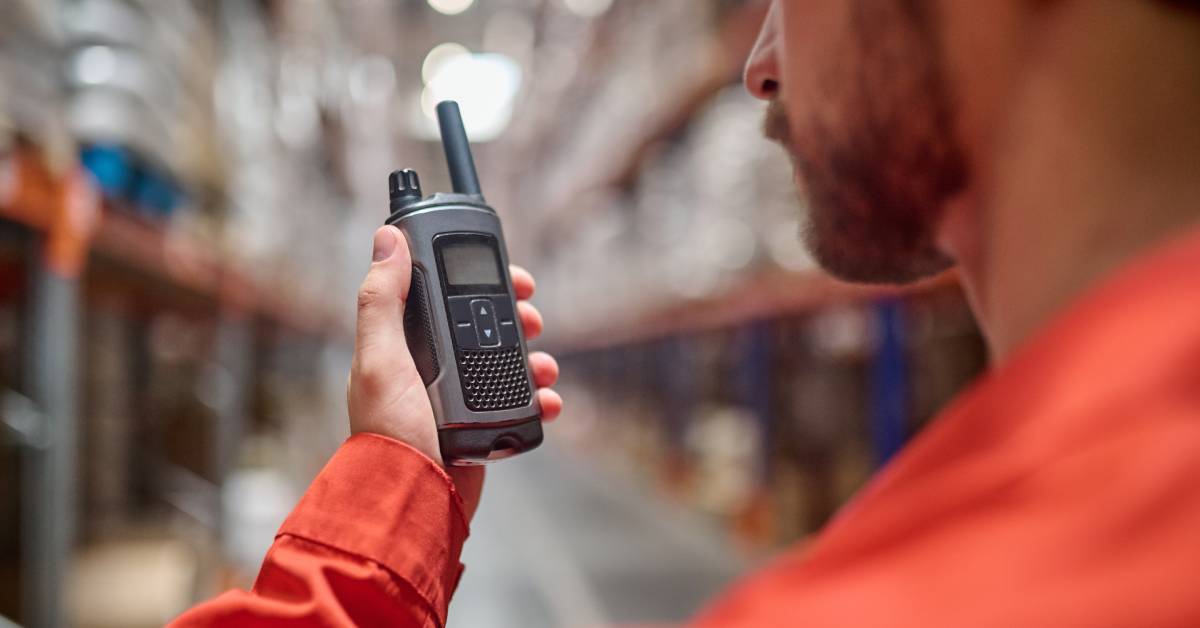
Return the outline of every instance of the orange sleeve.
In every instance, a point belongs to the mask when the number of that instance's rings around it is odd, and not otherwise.
[[[463,568],[458,560],[469,529],[461,500],[447,474],[423,454],[400,442],[379,435],[359,434],[348,439],[323,469],[279,531],[251,591],[231,591],[191,609],[175,620],[172,626],[346,626],[379,625],[420,628],[444,626],[449,600]]]

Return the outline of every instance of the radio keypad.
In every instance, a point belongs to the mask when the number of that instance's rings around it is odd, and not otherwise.
[[[455,343],[460,350],[500,347],[512,347],[519,346],[519,338],[511,299],[506,295],[490,295],[486,297],[448,297],[447,302]]]
[[[527,373],[516,327],[517,323],[512,299],[506,293],[483,296],[448,296],[447,303],[456,346],[456,357],[465,403],[470,410],[478,412],[492,412],[527,406],[531,402],[533,389]]]

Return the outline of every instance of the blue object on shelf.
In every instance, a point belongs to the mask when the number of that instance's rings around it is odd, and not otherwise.
[[[668,444],[675,450],[683,450],[688,427],[694,418],[700,386],[696,365],[695,347],[686,339],[678,336],[674,336],[657,343],[654,355],[654,379],[661,388],[664,407],[668,409],[665,418]]]
[[[753,321],[738,331],[738,340],[740,347],[738,365],[735,374],[736,396],[740,405],[750,409],[758,425],[760,441],[759,476],[764,477],[771,471],[767,466],[772,458],[769,454],[773,440],[774,398],[771,324],[767,321]]]
[[[167,217],[182,203],[182,195],[179,189],[169,178],[154,171],[144,170],[135,180],[131,193],[131,201],[142,211],[152,217]]]
[[[876,347],[871,376],[871,437],[878,466],[883,466],[903,447],[906,437],[909,406],[909,376],[904,334],[903,304],[897,300],[885,300],[875,306],[877,324]]]
[[[134,157],[129,151],[117,145],[109,144],[95,144],[82,148],[80,155],[81,163],[94,177],[106,197],[113,198],[121,198],[126,194],[136,174]]]
[[[132,151],[120,145],[107,143],[98,143],[85,146],[80,153],[81,164],[94,176],[106,198],[131,205],[148,218],[162,218],[168,216],[185,201],[184,192],[168,172],[149,164]]]

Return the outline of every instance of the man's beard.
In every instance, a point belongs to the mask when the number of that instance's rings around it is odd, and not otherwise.
[[[910,1],[857,0],[854,4],[854,36],[843,58],[849,62],[835,65],[822,80],[823,91],[812,98],[834,99],[841,117],[836,125],[804,110],[790,122],[783,103],[774,100],[767,111],[764,133],[788,149],[809,207],[804,237],[818,262],[830,273],[845,280],[870,283],[908,283],[948,268],[953,263],[936,246],[936,231],[945,203],[966,185],[966,163],[953,135],[952,107],[939,62],[940,54],[927,16]]]

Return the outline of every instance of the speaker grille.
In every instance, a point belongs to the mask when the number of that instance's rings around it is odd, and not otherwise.
[[[504,349],[461,350],[457,356],[466,405],[473,411],[494,411],[523,407],[531,403],[532,391],[528,377],[526,365],[519,347]]]
[[[428,295],[424,273],[420,268],[414,266],[408,299],[405,305],[404,320],[404,327],[407,344],[423,382],[427,387],[436,379],[440,372],[440,367],[438,362]]]

